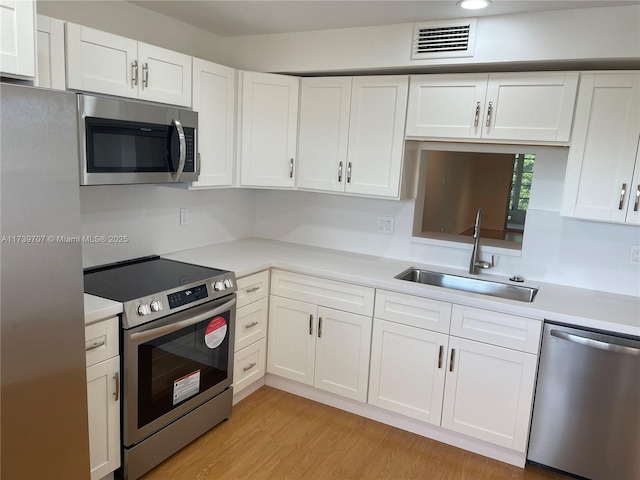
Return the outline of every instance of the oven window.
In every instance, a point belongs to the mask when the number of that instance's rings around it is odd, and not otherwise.
[[[145,426],[185,402],[228,378],[229,362],[229,311],[199,323],[142,344],[138,348],[138,428]]]

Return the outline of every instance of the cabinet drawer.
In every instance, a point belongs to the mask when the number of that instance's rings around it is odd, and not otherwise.
[[[241,350],[235,354],[233,381],[234,394],[237,393],[256,380],[264,376],[266,368],[266,341],[264,338]]]
[[[267,298],[269,291],[269,271],[267,270],[261,272],[237,279],[237,307],[240,308],[262,298]]]
[[[375,317],[381,319],[429,330],[445,333],[449,333],[450,322],[452,307],[450,303],[409,295],[381,290],[377,290],[375,304]]]
[[[454,336],[475,340],[486,343],[535,354],[537,354],[540,340],[542,321],[523,317],[458,305],[453,305],[450,334]]]
[[[272,270],[272,294],[318,305],[372,317],[374,302],[374,289],[367,287],[321,278],[277,270]]]
[[[236,327],[235,350],[236,352],[265,337],[266,333],[268,313],[268,298],[263,298],[258,301],[237,309],[236,320]]]
[[[88,367],[96,364],[112,357],[119,355],[119,348],[118,333],[119,321],[118,317],[114,317],[86,326],[85,331],[86,365]]]

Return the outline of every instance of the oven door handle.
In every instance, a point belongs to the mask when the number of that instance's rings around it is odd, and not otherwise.
[[[214,316],[229,310],[236,304],[236,298],[233,299],[212,310],[203,313],[191,318],[178,322],[155,328],[141,332],[131,334],[128,340],[132,343],[141,343],[152,340],[198,323],[212,316]]]

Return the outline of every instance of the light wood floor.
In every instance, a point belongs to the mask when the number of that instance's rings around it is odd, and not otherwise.
[[[267,479],[305,479],[383,479],[398,480],[402,479],[439,480],[458,479],[481,480],[486,479],[559,480],[567,477],[542,469],[528,466],[522,469],[493,460],[278,390],[268,387],[264,387],[236,405],[231,418],[210,431],[144,476],[142,480]]]

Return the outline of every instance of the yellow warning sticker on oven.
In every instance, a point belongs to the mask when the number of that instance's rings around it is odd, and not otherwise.
[[[215,349],[222,343],[226,336],[227,332],[227,322],[222,316],[218,316],[210,321],[205,330],[205,334],[204,338],[206,346],[211,349]]]
[[[192,396],[199,392],[200,380],[200,369],[195,371],[174,381],[173,396],[173,406]]]

